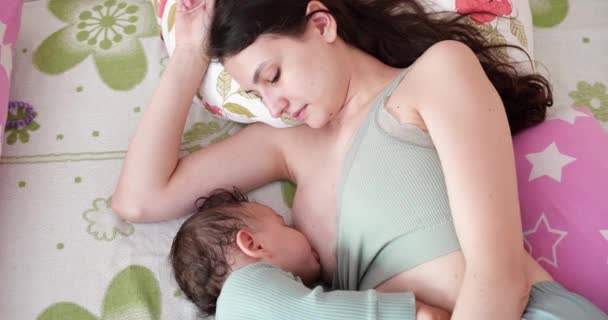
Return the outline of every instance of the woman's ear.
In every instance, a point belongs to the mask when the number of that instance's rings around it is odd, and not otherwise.
[[[261,244],[256,238],[254,234],[249,231],[245,230],[239,230],[236,236],[236,243],[238,248],[246,255],[252,258],[260,259],[268,255],[268,254]]]
[[[332,43],[336,40],[337,34],[337,24],[334,18],[330,12],[329,14],[327,7],[320,2],[315,0],[316,1],[310,1],[307,6],[306,15],[309,21],[309,25],[325,39],[328,43]]]

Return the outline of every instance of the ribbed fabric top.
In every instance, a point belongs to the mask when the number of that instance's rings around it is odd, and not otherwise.
[[[351,147],[345,156],[338,186],[337,214],[338,230],[336,247],[337,269],[334,275],[333,287],[337,289],[362,290],[374,288],[395,275],[438,257],[461,249],[453,225],[441,163],[429,135],[415,126],[399,124],[384,107],[386,100],[405,76],[407,68],[375,100],[366,119],[355,135]]]

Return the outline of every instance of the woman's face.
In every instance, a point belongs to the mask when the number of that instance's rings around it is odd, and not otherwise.
[[[348,86],[348,80],[343,63],[345,59],[340,58],[341,52],[334,43],[329,43],[319,30],[310,24],[304,36],[300,39],[282,36],[268,35],[261,36],[251,45],[236,55],[227,59],[224,64],[227,70],[241,86],[243,91],[247,91],[260,97],[274,118],[284,116],[295,119],[300,123],[305,123],[314,128],[322,127],[335,116],[345,102]]]

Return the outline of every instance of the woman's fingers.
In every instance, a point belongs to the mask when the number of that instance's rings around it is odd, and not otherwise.
[[[177,0],[177,7],[178,9],[182,8],[185,11],[190,11],[188,12],[194,11],[200,8],[200,7],[204,7],[207,12],[208,12],[213,9],[213,6],[215,1],[205,0]]]
[[[215,0],[199,0],[206,3],[206,8],[207,12],[213,12],[214,7],[215,3]]]
[[[200,0],[177,0],[177,10],[180,11],[184,12],[188,12],[188,13],[196,10],[208,3],[210,1]]]
[[[176,10],[179,12],[183,12],[187,11],[185,4],[185,1],[187,0],[177,0],[176,4],[177,4]]]

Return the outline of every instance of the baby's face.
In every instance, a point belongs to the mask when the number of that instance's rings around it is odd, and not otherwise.
[[[301,232],[285,224],[283,218],[272,209],[266,206],[255,203],[248,203],[248,210],[255,215],[257,228],[255,235],[263,244],[264,248],[270,253],[270,257],[264,260],[291,273],[296,276],[300,277],[305,284],[310,284],[319,279],[321,269],[318,255],[311,246],[308,240]]]

